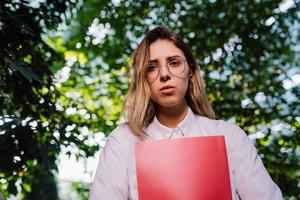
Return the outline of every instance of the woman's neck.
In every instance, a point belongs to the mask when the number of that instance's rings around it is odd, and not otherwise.
[[[187,104],[183,104],[185,105],[182,105],[174,107],[159,107],[158,110],[156,117],[160,123],[170,128],[175,128],[185,117],[188,111],[188,107]]]

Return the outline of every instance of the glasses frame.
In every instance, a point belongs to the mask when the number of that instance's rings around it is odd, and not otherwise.
[[[168,70],[168,72],[172,75],[176,77],[181,78],[179,75],[183,74],[185,72],[187,63],[186,59],[182,57],[178,56],[175,56],[183,60],[184,69],[183,70],[180,74],[176,74],[172,73],[168,65],[165,65],[165,66]],[[148,65],[146,69],[146,79],[150,81],[151,82],[155,81],[159,76],[161,72],[161,68],[164,66],[162,65],[158,67],[158,71],[156,77],[152,79],[150,79],[147,77],[147,73],[149,72],[147,72],[149,65]]]

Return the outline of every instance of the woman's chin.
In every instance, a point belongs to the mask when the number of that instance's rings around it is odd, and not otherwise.
[[[157,104],[161,107],[166,107],[170,108],[180,106],[178,105],[182,105],[177,102],[179,101],[162,101],[164,102],[160,102]]]

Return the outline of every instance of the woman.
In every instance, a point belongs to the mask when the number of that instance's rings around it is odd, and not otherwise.
[[[253,145],[245,133],[237,126],[221,120],[214,120],[215,116],[206,95],[198,66],[190,50],[178,36],[162,26],[149,31],[134,53],[132,66],[133,70],[132,83],[124,103],[125,111],[128,122],[120,125],[108,136],[107,142],[101,153],[98,166],[90,195],[91,200],[101,199],[108,200],[138,199],[135,159],[135,143],[143,140],[154,139],[154,140],[180,137],[224,135],[226,143],[232,194],[233,199],[251,200],[266,199],[275,200],[283,198],[280,190],[270,177],[265,168]]]

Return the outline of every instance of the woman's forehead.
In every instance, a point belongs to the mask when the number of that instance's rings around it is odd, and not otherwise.
[[[158,39],[150,45],[149,50],[149,60],[166,60],[172,57],[177,56],[184,57],[184,55],[182,51],[171,42],[172,41],[166,40]]]

